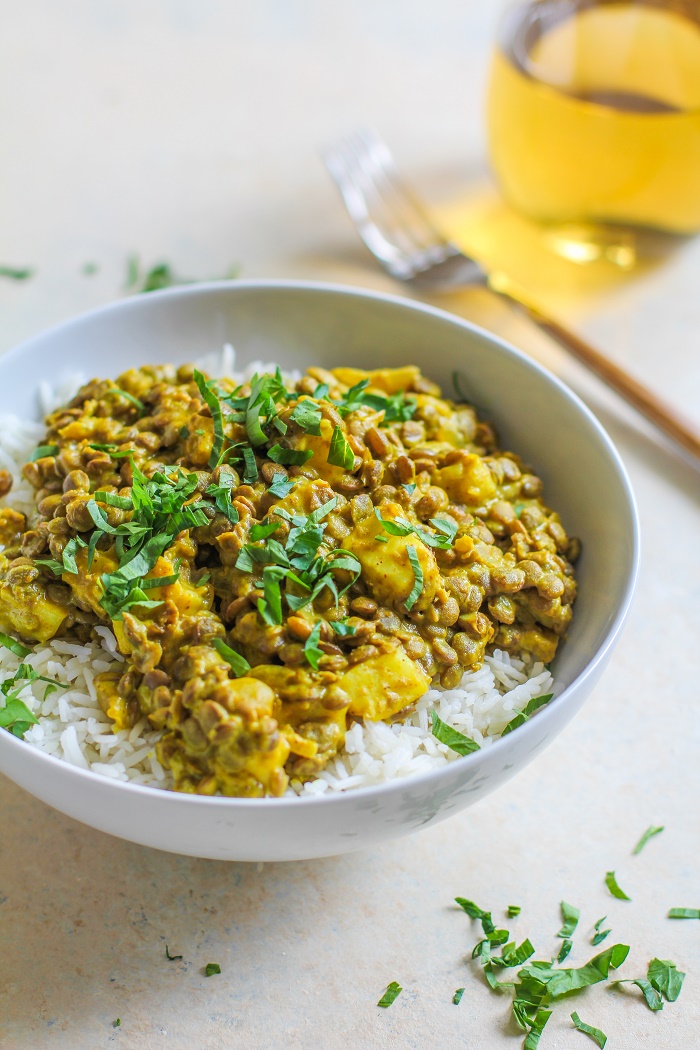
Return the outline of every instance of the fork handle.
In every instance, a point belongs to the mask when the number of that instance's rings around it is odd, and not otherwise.
[[[515,305],[561,346],[596,374],[610,387],[692,456],[700,467],[700,434],[694,426],[661,400],[644,385],[589,344],[557,321],[545,315],[525,297],[495,281],[489,281],[489,288]]]

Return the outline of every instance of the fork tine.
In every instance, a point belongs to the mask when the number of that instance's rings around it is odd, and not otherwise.
[[[409,230],[417,248],[424,250],[447,247],[447,239],[437,230],[432,221],[409,187],[400,177],[393,158],[386,144],[370,129],[365,129],[357,133],[357,139],[363,151],[362,161],[368,173],[372,177],[377,190],[389,207],[394,209],[401,218],[403,226]]]
[[[346,157],[352,165],[353,178],[365,198],[370,219],[383,231],[385,237],[408,256],[422,256],[426,251],[435,259],[444,257],[445,242],[431,225],[425,214],[413,201],[399,179],[387,148],[373,132],[363,132],[350,137],[344,143]]]
[[[362,170],[349,139],[345,139],[326,151],[324,157],[326,167],[338,186],[351,218],[370,251],[393,272],[395,268],[400,268],[404,253],[396,245],[386,238],[371,217],[368,199],[372,197],[372,186],[367,187],[367,180],[362,178]]]
[[[374,132],[366,130],[347,137],[325,152],[324,158],[327,168],[339,187],[349,213],[360,235],[369,249],[392,275],[401,280],[436,286],[455,285],[485,280],[485,275],[478,263],[464,256],[457,247],[439,233],[425,211],[400,179],[388,148]]]

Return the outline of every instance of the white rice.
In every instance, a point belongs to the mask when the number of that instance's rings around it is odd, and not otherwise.
[[[448,690],[432,686],[416,704],[410,716],[401,723],[358,721],[347,730],[344,750],[314,780],[304,784],[294,781],[287,793],[290,797],[330,794],[374,785],[436,769],[458,760],[460,756],[432,736],[430,715],[434,710],[441,720],[485,747],[496,739],[508,723],[532,698],[552,691],[553,678],[542,663],[527,663],[497,649],[478,671],[465,672],[458,687]],[[164,788],[172,788],[172,777],[156,760],[155,745],[160,736],[143,717],[132,729],[115,732],[99,706],[94,685],[95,674],[119,669],[124,663],[112,631],[106,626],[95,627],[96,641],[87,645],[59,639],[38,646],[23,660],[4,648],[0,649],[0,684],[13,676],[22,662],[61,685],[53,691],[43,681],[19,682],[19,697],[39,721],[23,737],[27,743],[77,766],[108,778]],[[44,435],[44,425],[0,414],[0,467],[14,475],[13,489],[0,505],[10,505],[32,517],[35,512],[34,491],[21,475],[21,467]],[[228,345],[201,358],[198,365],[214,377],[230,376],[240,383],[258,372],[274,370],[274,364],[255,362],[236,375],[234,349]],[[86,377],[76,374],[54,389],[41,382],[38,402],[43,416],[71,398]],[[0,708],[6,703],[0,694]]]

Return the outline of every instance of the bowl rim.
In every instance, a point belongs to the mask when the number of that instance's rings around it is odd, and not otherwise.
[[[552,372],[523,351],[491,331],[446,310],[402,296],[334,282],[278,278],[198,282],[193,285],[178,286],[108,303],[71,317],[30,337],[0,356],[0,372],[4,362],[26,353],[45,340],[65,334],[87,321],[117,312],[147,310],[150,303],[207,295],[213,292],[224,295],[238,291],[275,289],[294,292],[318,292],[381,302],[436,318],[483,338],[497,346],[554,387],[583,416],[598,438],[610,459],[625,497],[631,521],[631,564],[622,599],[600,645],[580,673],[534,717],[518,728],[519,740],[524,743],[556,716],[556,712],[594,675],[616,642],[629,615],[639,576],[640,560],[640,528],[639,513],[630,479],[617,448],[601,423],[580,397]],[[495,756],[512,745],[501,736],[489,745],[440,768],[345,792],[326,792],[316,795],[247,798],[199,795],[109,778],[56,757],[8,733],[3,733],[0,739],[7,748],[28,748],[35,762],[47,764],[47,771],[53,769],[68,779],[74,777],[86,787],[100,783],[101,789],[124,791],[159,805],[215,806],[220,809],[257,809],[261,812],[281,812],[292,806],[314,807],[347,804],[351,799],[363,800],[389,795],[407,787],[418,789],[431,786],[447,775],[458,762],[478,762],[484,755]]]

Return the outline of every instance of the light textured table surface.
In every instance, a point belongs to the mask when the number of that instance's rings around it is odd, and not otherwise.
[[[681,998],[658,1013],[650,1013],[638,993],[598,987],[559,1005],[540,1043],[542,1049],[592,1046],[570,1024],[571,1009],[608,1032],[608,1047],[686,1048],[700,1046],[700,923],[667,921],[669,906],[700,906],[698,676],[699,589],[699,475],[677,460],[643,423],[520,320],[482,293],[462,293],[444,305],[494,329],[551,366],[585,397],[616,440],[637,491],[643,528],[643,567],[633,614],[607,672],[585,709],[534,765],[479,805],[435,827],[367,854],[262,868],[180,858],[122,842],[75,823],[1,779],[0,884],[0,1045],[13,1050],[143,1048],[517,1047],[523,1041],[508,1019],[508,997],[492,994],[466,959],[478,931],[450,902],[461,894],[502,916],[509,902],[523,906],[513,928],[519,940],[527,934],[545,957],[555,949],[561,898],[583,909],[571,962],[589,958],[592,923],[606,912],[616,940],[632,945],[624,976],[642,976],[651,957],[671,958],[688,974]],[[147,266],[163,258],[188,277],[216,276],[238,262],[245,276],[305,276],[395,291],[358,245],[317,156],[324,145],[358,125],[372,123],[391,141],[402,165],[433,204],[468,224],[470,194],[484,191],[483,85],[497,5],[475,0],[359,0],[343,5],[316,0],[61,0],[2,0],[0,46],[0,264],[36,265],[36,276],[23,284],[0,280],[0,348],[5,349],[51,324],[122,294],[128,254],[137,251]],[[610,354],[698,420],[700,395],[700,242],[688,242],[661,263],[626,274],[607,264],[589,267],[556,261],[526,267],[534,292]],[[602,881],[611,867],[634,902],[612,900]],[[405,989],[390,1010],[378,1010],[375,1002],[392,979]],[[635,858],[630,849],[652,822],[667,828]],[[218,961],[222,975],[206,978],[201,968]],[[459,986],[467,988],[459,1008],[450,1001]],[[97,262],[99,273],[83,277],[82,265]],[[96,360],[95,370],[110,373],[110,362]],[[164,945],[184,959],[167,962]],[[503,219],[494,203],[493,228]]]

